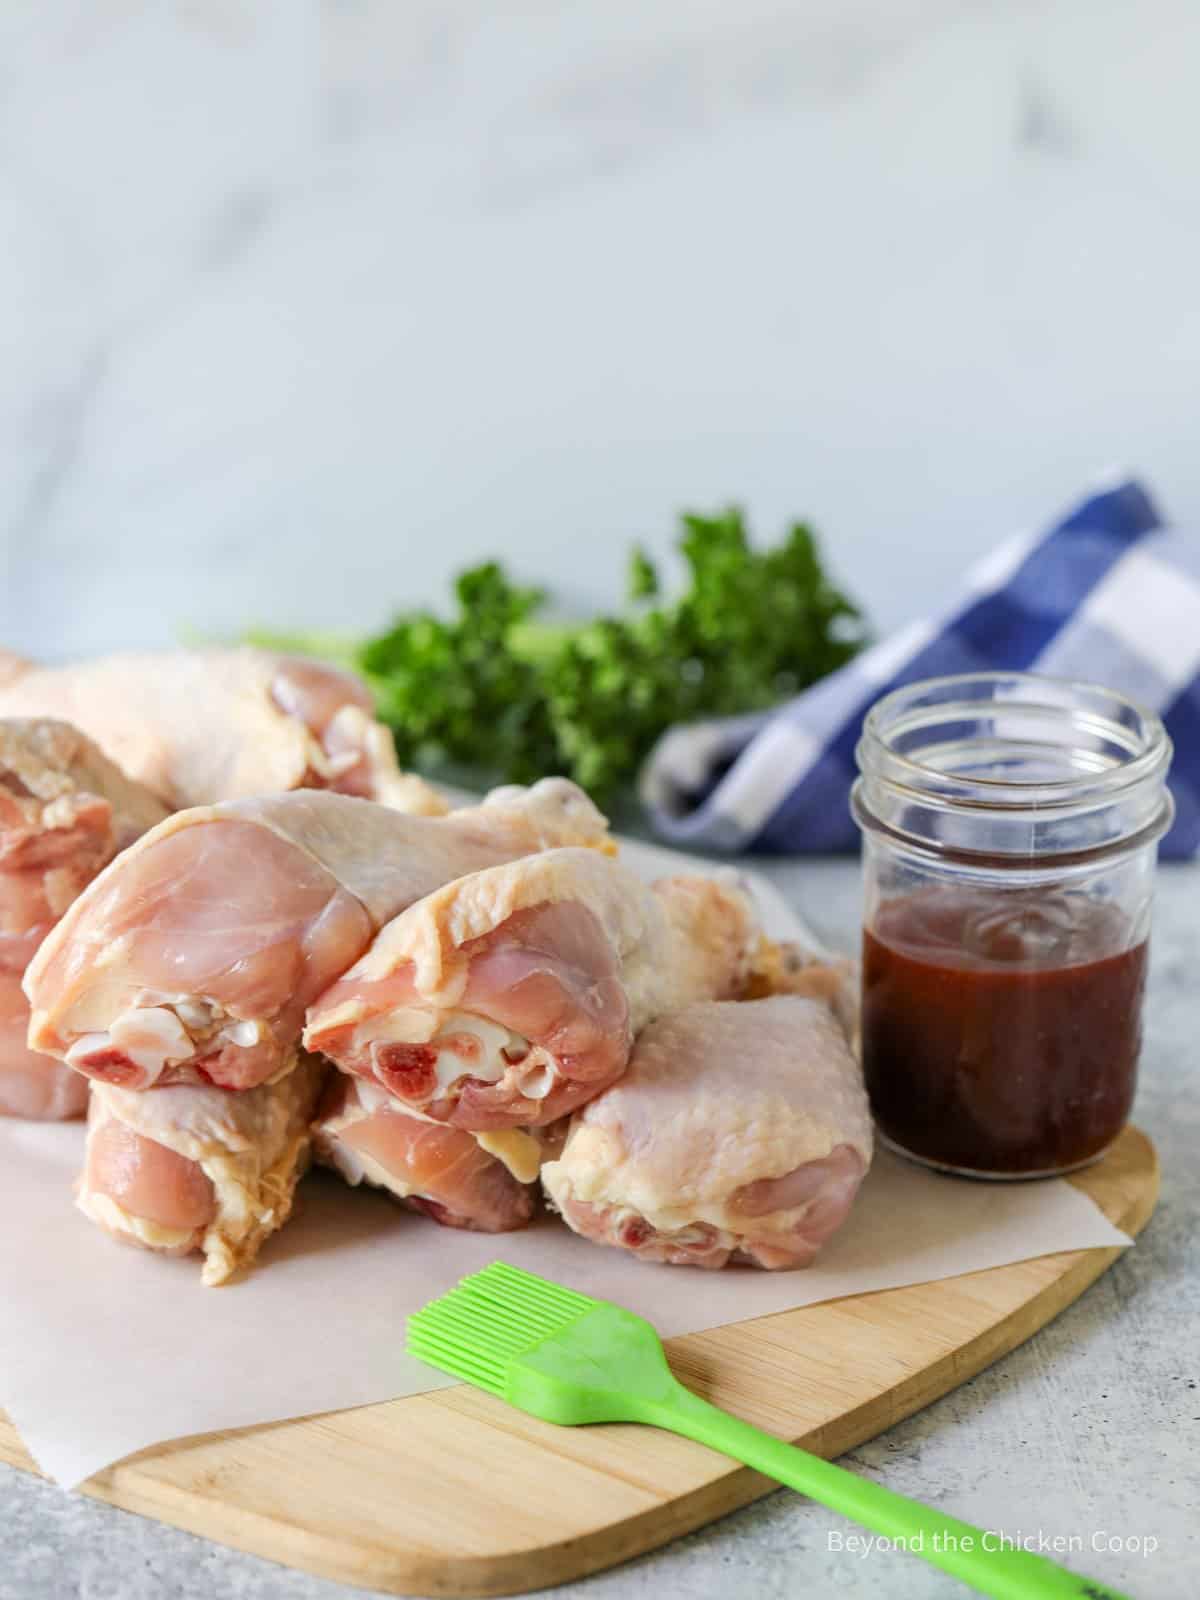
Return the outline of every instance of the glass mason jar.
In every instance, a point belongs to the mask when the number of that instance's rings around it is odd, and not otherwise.
[[[1174,816],[1166,781],[1172,747],[1159,718],[1105,688],[1025,673],[948,676],[903,687],[878,701],[864,722],[851,808],[864,836],[863,1061],[867,1087],[882,1138],[893,1148],[934,1168],[976,1177],[1021,1178],[1065,1173],[1099,1158],[1122,1130],[1134,1100],[1157,843]]]

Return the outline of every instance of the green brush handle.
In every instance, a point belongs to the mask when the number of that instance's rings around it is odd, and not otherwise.
[[[732,1457],[887,1538],[904,1540],[906,1549],[996,1600],[1129,1600],[1111,1587],[1075,1574],[1040,1555],[1017,1549],[997,1548],[997,1535],[990,1535],[985,1548],[983,1530],[925,1506],[785,1442],[717,1408],[676,1382],[668,1395],[652,1400],[638,1397],[624,1414],[684,1435]]]

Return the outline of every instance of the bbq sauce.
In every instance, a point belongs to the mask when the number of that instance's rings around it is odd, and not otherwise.
[[[970,1173],[1018,1177],[1067,1170],[1100,1155],[1128,1119],[1135,1093],[1147,958],[1146,940],[1131,945],[1127,920],[1118,908],[1075,893],[973,888],[938,885],[883,903],[863,939],[863,1059],[867,1087],[880,1129],[893,1144],[928,1162]]]

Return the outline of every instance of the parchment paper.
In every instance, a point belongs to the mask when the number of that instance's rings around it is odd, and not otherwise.
[[[195,1261],[160,1258],[112,1243],[74,1209],[70,1189],[81,1163],[83,1128],[0,1121],[0,1401],[43,1471],[68,1487],[140,1448],[187,1435],[360,1405],[443,1386],[446,1379],[403,1354],[405,1316],[493,1259],[503,1259],[639,1312],[670,1336],[843,1296],[937,1279],[1064,1250],[1130,1243],[1083,1194],[1062,1180],[1018,1185],[974,1184],[937,1177],[881,1152],[847,1224],[810,1270],[774,1274],[739,1268],[716,1273],[648,1265],[579,1239],[550,1218],[517,1235],[484,1236],[443,1229],[368,1190],[352,1191],[326,1173],[305,1179],[295,1217],[265,1248],[257,1271],[221,1289],[204,1289]],[[769,928],[779,936],[804,932],[772,887],[753,879]],[[678,869],[687,857],[629,845],[624,859],[650,873]]]

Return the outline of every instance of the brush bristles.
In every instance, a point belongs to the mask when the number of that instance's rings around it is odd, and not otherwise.
[[[457,1287],[408,1318],[408,1352],[462,1379],[502,1395],[510,1363],[602,1302],[499,1261],[461,1281]]]

